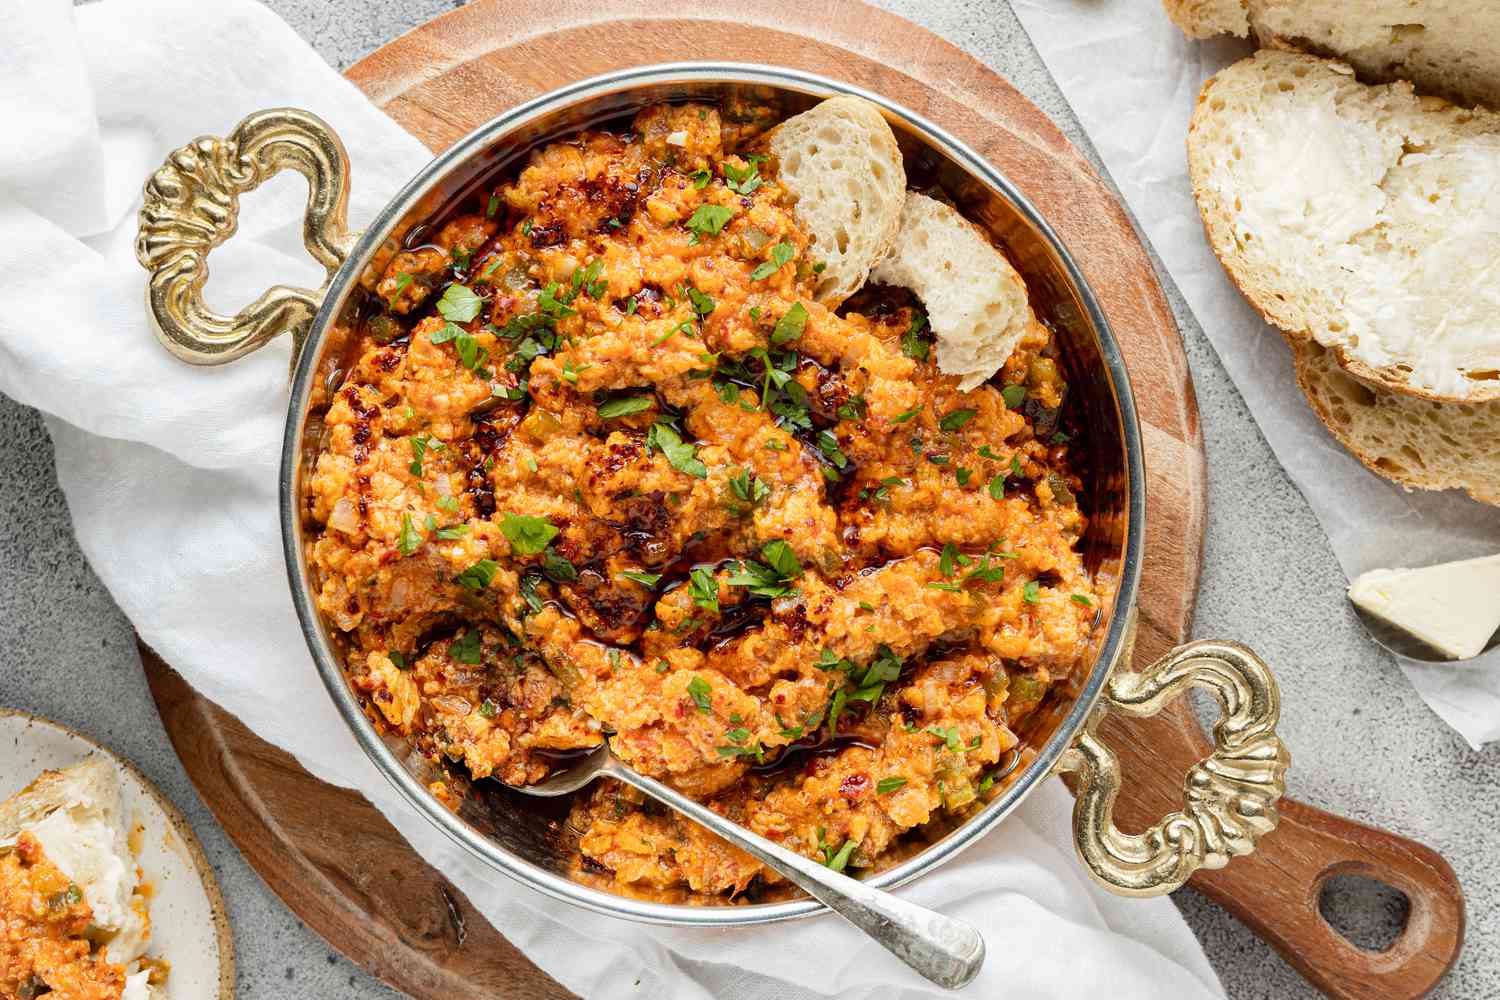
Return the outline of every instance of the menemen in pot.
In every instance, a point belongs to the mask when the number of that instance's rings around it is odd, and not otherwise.
[[[1042,777],[1060,767],[1082,772],[1077,843],[1092,873],[1119,892],[1167,892],[1202,864],[1219,865],[1273,827],[1286,756],[1275,736],[1275,682],[1249,651],[1225,643],[1187,647],[1141,674],[1108,675],[1128,644],[1144,505],[1129,386],[1098,306],[1050,230],[989,166],[924,122],[887,105],[913,173],[1000,238],[1029,284],[1040,323],[993,384],[965,394],[932,367],[916,300],[870,289],[835,314],[811,301],[818,260],[769,164],[724,146],[754,143],[755,128],[722,125],[720,108],[757,108],[745,121],[768,125],[842,86],[781,70],[688,66],[634,71],[571,87],[492,122],[429,166],[351,251],[341,223],[346,171],[336,138],[305,112],[264,112],[224,140],[204,139],[178,152],[148,186],[140,248],[162,341],[190,362],[230,360],[287,327],[302,341],[288,430],[282,505],[294,594],[325,683],[378,765],[441,828],[502,869],[575,902],[644,919],[742,923],[808,912],[808,902],[780,902],[760,868],[689,824],[650,812],[611,786],[576,804],[566,823],[481,778],[532,782],[609,731],[620,755],[789,847],[888,884],[920,873],[996,822]],[[1188,779],[1188,807],[1138,838],[1120,834],[1108,820],[1119,775],[1089,713],[1106,686],[1114,708],[1149,714],[1192,682],[1213,686],[1227,710],[1216,753]],[[206,252],[231,230],[233,197],[284,164],[310,176],[308,246],[331,270],[324,291],[275,290],[233,320],[207,314],[198,298]],[[191,217],[206,204],[229,205],[228,223],[205,233]],[[729,910],[675,905],[693,893],[750,903]],[[1074,471],[1069,426],[1085,441]],[[1071,382],[1077,412],[1057,411]]]

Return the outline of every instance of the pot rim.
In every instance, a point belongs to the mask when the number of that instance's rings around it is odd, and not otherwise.
[[[1145,493],[1144,460],[1137,414],[1125,361],[1099,302],[1075,260],[1043,216],[1003,173],[947,131],[900,105],[866,89],[812,73],[764,64],[697,61],[645,65],[598,75],[538,96],[494,117],[438,155],[395,194],[365,230],[328,286],[294,368],[280,464],[279,512],[289,585],[303,634],[326,690],[362,749],[396,791],[440,832],[487,866],[549,896],[599,913],[654,924],[705,927],[747,926],[807,916],[827,909],[812,899],[742,906],[692,906],[641,901],[593,888],[541,867],[485,838],[438,801],[404,766],[376,732],[349,686],[312,599],[300,532],[300,506],[296,493],[309,398],[315,380],[319,345],[355,287],[362,269],[398,223],[456,167],[488,151],[500,136],[566,106],[639,86],[678,82],[716,82],[767,85],[820,97],[849,93],[873,102],[1010,204],[1052,249],[1097,334],[1099,352],[1119,411],[1127,488],[1125,540],[1113,613],[1087,680],[1067,714],[1023,774],[983,810],[913,857],[864,881],[883,890],[899,886],[947,862],[1006,818],[1032,790],[1053,773],[1062,754],[1074,743],[1102,694],[1118,658],[1129,648],[1144,543]]]

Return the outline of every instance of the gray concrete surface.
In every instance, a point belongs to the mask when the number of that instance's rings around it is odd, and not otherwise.
[[[1455,998],[1500,996],[1500,952],[1489,946],[1500,924],[1500,750],[1471,751],[1420,703],[1388,657],[1367,641],[1341,600],[1343,577],[1302,497],[1284,476],[1243,403],[1175,289],[1167,284],[1197,382],[1210,463],[1210,525],[1196,635],[1249,640],[1277,668],[1284,691],[1283,733],[1293,753],[1292,794],[1306,801],[1415,837],[1442,851],[1456,868],[1469,896],[1469,948],[1436,995]],[[199,801],[167,742],[145,686],[127,622],[85,563],[73,539],[45,428],[36,414],[0,396],[0,643],[9,661],[0,673],[0,703],[39,712],[88,731],[138,763],[186,812],[203,841],[226,893],[240,958],[239,995],[244,1000],[302,997],[361,999],[396,995],[332,952],[268,892]],[[1092,150],[1006,3],[1001,0],[876,0],[882,5],[932,29],[1000,70],[1055,120],[1092,157]],[[443,0],[269,0],[324,58],[341,69],[392,37],[454,5]],[[1294,971],[1238,922],[1190,890],[1174,897],[1235,1000],[1315,996]],[[1392,894],[1344,885],[1325,900],[1330,917],[1364,943],[1388,939],[1404,916]]]

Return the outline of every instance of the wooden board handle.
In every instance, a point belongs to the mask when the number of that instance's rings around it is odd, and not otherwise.
[[[1458,957],[1465,934],[1465,901],[1454,871],[1438,853],[1417,842],[1331,814],[1296,801],[1282,799],[1280,827],[1265,839],[1262,852],[1235,860],[1226,870],[1198,872],[1190,884],[1237,916],[1264,939],[1317,988],[1339,1000],[1404,1000],[1423,996],[1433,989]],[[1344,874],[1362,875],[1403,892],[1411,902],[1407,924],[1387,950],[1371,951],[1353,944],[1329,924],[1320,911],[1319,898],[1327,879]],[[1248,890],[1260,895],[1259,901],[1245,897]]]

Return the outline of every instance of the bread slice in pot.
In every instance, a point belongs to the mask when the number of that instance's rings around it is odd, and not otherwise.
[[[942,373],[962,376],[960,389],[971,390],[995,374],[1010,356],[1033,319],[1023,279],[982,231],[950,206],[912,191],[906,198],[893,251],[872,270],[872,281],[910,289],[922,302],[935,337],[937,366]]]
[[[797,197],[797,215],[813,236],[812,254],[825,264],[817,289],[818,300],[834,307],[862,286],[875,262],[887,254],[895,240],[906,191],[906,178],[901,154],[892,130],[877,107],[863,98],[846,95],[830,98],[782,123],[768,135],[767,149],[775,159],[777,180]]]
[[[160,994],[148,981],[153,977],[152,963],[143,961],[150,936],[150,921],[138,871],[128,847],[128,826],[115,767],[102,757],[94,757],[66,770],[45,772],[28,787],[0,805],[0,851],[14,849],[25,834],[40,846],[47,860],[72,882],[92,914],[86,935],[109,963],[123,967],[125,982],[123,1000],[147,1000]]]
[[[1373,471],[1409,488],[1430,490],[1461,489],[1479,501],[1500,506],[1500,401],[1457,403],[1421,399],[1364,382],[1341,369],[1329,350],[1311,340],[1292,343],[1297,380],[1312,408],[1336,439]]]
[[[1331,349],[1349,372],[1390,389],[1432,399],[1481,401],[1500,398],[1500,115],[1415,96],[1408,83],[1366,87],[1342,62],[1264,49],[1209,79],[1199,96],[1188,135],[1189,174],[1210,244],[1235,283],[1262,315],[1295,338],[1311,339]]]
[[[1350,64],[1365,82],[1411,81],[1420,93],[1444,96],[1461,103],[1500,107],[1500,4],[1478,0],[1345,0],[1163,0],[1168,15],[1191,37],[1206,38],[1220,34],[1253,35],[1262,46],[1297,49],[1339,58]]]

